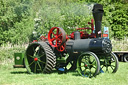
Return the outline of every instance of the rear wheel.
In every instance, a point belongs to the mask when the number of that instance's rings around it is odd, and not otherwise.
[[[27,49],[26,51],[25,62],[25,67],[26,67],[28,72],[31,73],[43,73],[41,72],[46,73],[50,73],[55,66],[56,60],[56,58],[52,50],[47,44],[48,43],[42,42],[37,42],[30,44]]]
[[[118,60],[117,56],[113,53],[108,54],[110,55],[102,56],[102,59],[100,59],[101,69],[103,72],[114,73],[118,70]]]
[[[78,57],[77,64],[77,69],[80,75],[86,77],[92,77],[96,76],[99,72],[100,67],[100,63],[98,58],[94,53],[90,52],[86,52],[82,54]]]

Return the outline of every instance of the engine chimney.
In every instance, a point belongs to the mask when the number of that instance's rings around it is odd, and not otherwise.
[[[92,11],[93,11],[93,15],[95,22],[95,28],[96,38],[101,37],[101,25],[102,17],[104,12],[103,7],[101,4],[95,4]]]

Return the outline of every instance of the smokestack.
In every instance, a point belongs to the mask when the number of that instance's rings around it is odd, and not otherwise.
[[[93,11],[93,15],[95,23],[95,28],[96,38],[101,37],[101,27],[102,17],[104,12],[103,7],[101,4],[95,4],[92,11]]]

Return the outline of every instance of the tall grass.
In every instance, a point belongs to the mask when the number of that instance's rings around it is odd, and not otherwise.
[[[3,65],[13,63],[14,61],[13,62],[14,57],[14,53],[18,52],[22,52],[25,51],[25,50],[27,46],[27,44],[23,45],[13,45],[9,43],[5,45],[2,45],[0,48],[0,64]]]
[[[112,44],[113,48],[113,51],[128,51],[128,38],[126,36],[125,38],[121,40],[115,39],[111,39]]]
[[[22,52],[26,50],[24,49],[26,49],[28,45],[27,44],[21,45],[13,45],[9,43],[5,45],[2,45],[0,48],[0,64],[2,64],[3,62],[3,64],[11,62],[10,63],[14,62],[13,61],[14,53],[17,52]],[[111,39],[112,45],[113,46],[112,50],[115,51],[128,51],[128,38],[124,38],[123,40]]]

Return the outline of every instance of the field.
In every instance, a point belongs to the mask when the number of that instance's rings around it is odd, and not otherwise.
[[[73,72],[69,72],[66,74],[58,74],[58,72],[54,71],[53,73],[49,74],[35,74],[31,75],[27,73],[26,69],[13,69],[12,65],[14,64],[4,65],[6,66],[2,65],[0,68],[0,85],[127,85],[128,83],[127,78],[128,80],[128,63],[126,63],[120,62],[119,64],[119,68],[117,72],[118,73],[112,74],[106,73],[102,73],[97,76],[93,78],[82,77],[78,75],[79,74],[75,71]]]
[[[24,51],[27,46],[28,45],[17,45],[13,46],[10,44],[6,45],[8,46],[4,46],[0,48],[0,85],[127,85],[128,83],[127,78],[128,80],[128,63],[123,62],[119,62],[119,66],[118,70],[115,74],[107,73],[102,73],[93,78],[82,77],[78,74],[77,70],[73,72],[69,72],[65,74],[57,74],[59,73],[55,70],[50,74],[28,74],[26,69],[21,68],[17,69],[17,68],[15,69],[13,68],[14,62],[13,56],[14,52],[20,52]],[[112,40],[112,42],[114,46],[113,50],[119,49],[120,50],[128,50],[128,48],[126,46],[128,42],[127,40],[119,41]],[[124,43],[124,44],[122,43],[123,41]],[[124,49],[122,48],[123,46],[124,48]],[[118,45],[117,43],[118,41]]]

